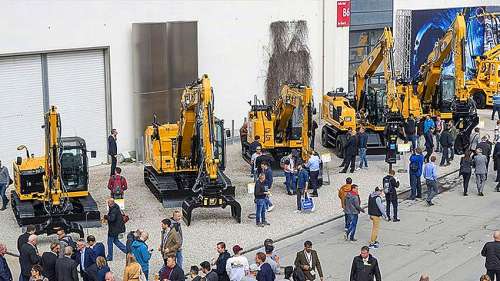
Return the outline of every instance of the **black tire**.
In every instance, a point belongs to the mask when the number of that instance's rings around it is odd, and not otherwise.
[[[336,144],[335,153],[339,158],[344,158],[344,144],[343,140],[341,136],[337,136],[336,140]]]
[[[323,127],[321,137],[321,142],[322,146],[326,148],[330,148],[331,146],[329,142],[329,141],[328,137],[329,138],[327,130],[326,131]]]
[[[482,109],[486,108],[486,97],[484,92],[478,92],[473,95],[473,98],[476,104],[476,106],[478,109]]]

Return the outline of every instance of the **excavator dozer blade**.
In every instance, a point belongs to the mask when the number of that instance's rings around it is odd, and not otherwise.
[[[48,235],[55,234],[59,228],[63,228],[68,233],[77,233],[83,238],[83,228],[101,227],[100,213],[94,199],[89,195],[85,197],[75,198],[71,198],[66,207],[64,212],[50,214],[46,209],[42,202],[33,200],[29,200],[21,201],[16,192],[12,190],[11,197],[11,204],[17,222],[19,226],[24,227],[28,225],[34,225],[36,229],[36,234],[46,234]]]

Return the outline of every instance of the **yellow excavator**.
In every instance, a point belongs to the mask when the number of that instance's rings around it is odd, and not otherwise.
[[[260,144],[263,150],[270,153],[279,164],[281,157],[289,154],[293,150],[300,151],[303,160],[307,160],[309,156],[308,152],[311,150],[311,139],[314,135],[313,128],[313,117],[315,110],[313,103],[313,98],[312,89],[307,86],[299,84],[287,84],[281,87],[280,94],[273,105],[267,105],[261,102],[254,96],[254,103],[249,102],[251,109],[248,113],[248,117],[240,132],[244,132],[240,135],[242,146],[242,157],[249,162],[251,157],[250,144],[254,141],[256,136],[260,136]]]
[[[459,133],[455,140],[454,148],[456,154],[463,154],[469,146],[471,132],[479,122],[475,103],[471,97],[465,83],[465,40],[466,24],[463,14],[459,13],[450,27],[444,35],[435,45],[432,52],[428,56],[427,60],[420,68],[416,91],[421,100],[423,113],[433,116],[439,116],[444,120],[452,119],[455,127],[457,128]],[[453,56],[454,66],[454,76],[446,76],[442,75],[442,66],[444,62],[451,54]]]
[[[15,217],[20,226],[35,225],[37,234],[55,234],[59,228],[65,229],[68,233],[73,232],[78,233],[80,237],[84,237],[83,226],[90,227],[100,226],[100,213],[96,203],[89,192],[88,161],[85,141],[79,137],[61,137],[61,119],[56,107],[52,106],[44,117],[45,143],[45,155],[38,157],[30,154],[27,147],[23,145],[19,146],[18,150],[26,150],[26,158],[18,157],[13,166],[14,183],[15,189],[11,194],[11,202]],[[95,151],[91,151],[91,157],[95,157]]]
[[[476,70],[475,76],[473,79],[466,81],[466,86],[470,96],[474,99],[478,108],[484,108],[487,106],[493,106],[493,95],[500,92],[500,43],[493,48],[485,52],[482,56],[478,56],[475,58]]]
[[[385,150],[387,163],[391,164],[395,163],[397,150],[396,143],[403,120],[411,115],[418,117],[421,113],[419,99],[413,92],[410,85],[397,81],[394,69],[393,51],[394,41],[390,29],[386,28],[374,48],[358,67],[354,75],[355,91],[355,105],[351,106],[342,91],[331,92],[323,97],[322,118],[326,123],[322,130],[322,145],[327,146],[336,146],[337,154],[342,157],[343,146],[347,138],[346,133],[349,128],[355,129],[363,125],[368,135],[368,153],[375,153]],[[385,85],[377,89],[367,82],[374,74],[382,63]]]
[[[206,208],[231,207],[231,216],[241,223],[241,206],[235,199],[235,189],[230,180],[223,172],[225,168],[225,132],[223,122],[214,116],[214,96],[209,77],[205,74],[202,78],[195,81],[185,87],[181,97],[181,117],[179,122],[175,123],[159,124],[155,117],[152,125],[147,127],[145,131],[145,156],[144,179],[146,184],[155,196],[162,202],[165,207],[182,207],[183,218],[188,226],[191,222],[193,208]]]

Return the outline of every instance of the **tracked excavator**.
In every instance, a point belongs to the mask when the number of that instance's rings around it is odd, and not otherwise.
[[[18,157],[13,165],[14,189],[11,194],[11,202],[15,217],[19,226],[35,225],[37,234],[55,234],[59,228],[65,229],[67,233],[78,233],[82,239],[84,235],[83,227],[100,227],[100,213],[96,203],[89,192],[88,184],[89,180],[87,151],[85,141],[79,137],[61,137],[61,119],[56,107],[52,105],[50,109],[44,116],[45,146],[45,155],[37,157],[30,155],[27,147],[23,145],[19,146],[17,150],[26,150],[26,158]],[[95,151],[91,151],[91,157],[95,157]]]
[[[342,157],[343,148],[347,138],[346,134],[349,128],[356,129],[363,125],[368,136],[367,148],[369,153],[378,153],[385,150],[387,163],[392,164],[396,162],[397,148],[396,144],[402,123],[409,115],[420,116],[421,112],[419,99],[413,92],[410,85],[397,81],[394,69],[393,52],[394,43],[392,33],[389,28],[385,28],[383,33],[374,48],[358,67],[354,75],[355,91],[355,105],[352,107],[341,91],[331,92],[323,97],[322,118],[326,123],[322,130],[322,145],[327,146],[336,146],[337,154]],[[367,82],[374,74],[382,63],[385,85],[377,89]]]
[[[461,155],[468,149],[470,142],[469,138],[472,131],[479,122],[475,103],[471,97],[465,82],[465,38],[466,24],[463,14],[459,13],[450,27],[444,35],[435,45],[432,52],[428,56],[427,60],[420,68],[416,90],[417,94],[421,100],[423,113],[433,116],[440,116],[444,120],[452,119],[455,127],[458,129],[458,135],[455,140],[454,149],[456,154]],[[454,66],[454,76],[446,76],[442,75],[442,66],[444,62],[451,54],[453,56]]]
[[[225,134],[223,122],[214,116],[214,96],[209,77],[205,74],[202,78],[195,81],[185,87],[181,97],[181,117],[179,122],[175,123],[159,124],[155,117],[152,125],[147,127],[145,131],[145,156],[144,179],[146,184],[155,196],[162,202],[165,207],[182,207],[183,218],[188,226],[191,224],[192,212],[195,208],[221,208],[231,207],[231,216],[241,223],[241,206],[235,199],[235,189],[230,180],[223,172],[226,166],[225,151]]]
[[[260,144],[263,150],[270,153],[278,164],[282,157],[289,154],[293,150],[300,151],[302,159],[307,160],[309,156],[308,152],[311,150],[311,139],[314,135],[313,128],[313,116],[316,112],[314,107],[312,89],[305,85],[293,83],[289,83],[282,86],[280,94],[273,105],[268,105],[254,97],[254,103],[249,102],[251,108],[248,114],[247,122],[242,126],[246,126],[245,134],[241,135],[242,149],[242,156],[246,161],[250,161],[251,155],[249,144],[253,142],[256,136],[260,136]]]

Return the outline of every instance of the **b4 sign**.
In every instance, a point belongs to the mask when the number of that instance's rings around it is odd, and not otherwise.
[[[337,27],[348,27],[350,24],[350,1],[337,1]]]

